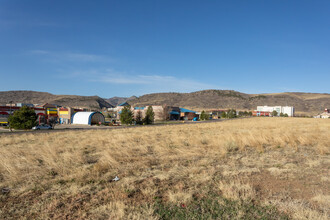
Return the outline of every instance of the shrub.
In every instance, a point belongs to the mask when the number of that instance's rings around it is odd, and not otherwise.
[[[142,125],[143,124],[142,113],[139,109],[137,112],[136,119],[135,117],[136,124]]]
[[[152,106],[149,106],[147,110],[145,118],[143,120],[144,124],[152,124],[154,121],[154,114]]]
[[[125,106],[122,110],[121,114],[120,115],[120,120],[122,124],[132,124],[133,120],[133,114],[130,108],[132,107],[128,106]]]
[[[36,125],[36,121],[37,117],[35,111],[32,109],[26,106],[24,106],[18,110],[14,112],[14,114],[9,117],[8,121],[11,128],[18,129],[30,129]]]
[[[278,112],[275,110],[273,110],[272,115],[273,116],[278,116]]]
[[[209,115],[203,110],[201,113],[200,118],[202,120],[208,120],[209,119]]]
[[[236,110],[234,109],[230,109],[227,113],[227,117],[230,118],[236,118],[237,117]]]

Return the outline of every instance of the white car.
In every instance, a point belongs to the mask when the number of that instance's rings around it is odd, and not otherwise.
[[[42,125],[38,125],[32,128],[34,130],[48,130],[53,129],[53,127],[47,124],[40,124]]]

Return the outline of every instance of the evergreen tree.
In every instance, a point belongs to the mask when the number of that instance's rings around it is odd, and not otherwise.
[[[200,118],[202,120],[208,120],[209,118],[208,114],[203,110],[201,113]]]
[[[227,114],[224,110],[221,114],[221,118],[227,118]]]
[[[10,116],[8,120],[9,124],[10,127],[16,129],[30,129],[36,125],[36,122],[37,116],[34,110],[26,106],[24,106],[19,109],[20,110],[15,111],[13,115]]]
[[[142,125],[143,121],[142,117],[142,113],[139,109],[137,112],[137,114],[135,118],[136,124]]]
[[[120,120],[122,124],[127,124],[125,125],[132,124],[133,120],[133,114],[131,110],[131,108],[128,104],[128,106],[125,106],[122,110],[120,116]]]
[[[243,111],[239,111],[238,113],[239,117],[243,117],[244,116],[244,112]]]
[[[273,110],[272,115],[272,116],[276,117],[274,116],[278,116],[278,112],[275,110]]]
[[[143,120],[144,124],[152,124],[154,121],[154,114],[152,106],[149,106],[146,113],[145,118]]]
[[[236,110],[234,109],[230,109],[227,114],[227,117],[230,118],[236,118],[237,117]]]

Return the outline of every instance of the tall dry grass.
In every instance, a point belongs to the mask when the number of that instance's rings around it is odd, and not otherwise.
[[[62,218],[68,215],[74,218],[157,218],[153,212],[152,202],[156,197],[171,203],[188,203],[194,198],[206,195],[213,186],[225,197],[236,200],[255,200],[259,196],[248,177],[266,172],[278,178],[294,178],[298,176],[299,171],[311,172],[325,166],[329,168],[330,120],[289,118],[252,118],[217,123],[181,125],[158,127],[140,127],[115,130],[97,130],[26,134],[9,136],[4,135],[0,136],[0,188],[10,188],[10,194],[1,196],[2,205],[7,205],[0,210],[0,216],[15,217],[25,216],[43,218]],[[329,209],[313,195],[310,200],[310,213],[305,206],[305,214],[298,213],[303,209],[284,209],[290,206],[276,205],[296,218],[307,218],[311,212],[321,218],[327,217]],[[266,202],[271,201],[267,194],[258,200]],[[116,175],[121,179],[117,182],[111,181]],[[329,179],[326,174],[318,178]],[[322,186],[326,189],[327,181]],[[24,203],[22,199],[29,202]]]

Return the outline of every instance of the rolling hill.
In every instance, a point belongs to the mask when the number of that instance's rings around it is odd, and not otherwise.
[[[111,104],[111,105],[116,106],[124,102],[127,102],[132,101],[137,98],[136,96],[132,96],[128,98],[124,97],[114,97],[107,99],[104,100],[106,101]]]
[[[57,104],[62,106],[75,107],[80,107],[98,109],[105,107],[112,107],[112,105],[107,102],[103,99],[97,96],[88,96],[66,95],[54,95],[50,93],[45,92],[27,91],[5,91],[0,93],[0,105],[3,105],[11,101],[14,103],[26,103],[39,104],[48,103]]]
[[[26,91],[8,91],[0,92],[0,106],[11,101],[15,103],[31,103],[35,104],[50,103],[66,106],[92,108],[97,109],[105,107],[112,107],[126,101],[133,106],[158,105],[166,105],[183,107],[197,110],[220,109],[234,108],[240,110],[254,110],[259,105],[285,105],[294,106],[297,114],[305,114],[310,115],[320,113],[326,108],[330,108],[330,94],[326,93],[310,93],[292,92],[280,93],[258,94],[248,94],[230,90],[204,90],[190,93],[156,93],[143,95],[139,97],[133,96],[128,98],[122,97],[113,97],[108,99],[104,99],[97,96],[58,95],[54,95],[46,92]]]
[[[128,101],[132,106],[155,105],[161,105],[165,104],[173,106],[177,106],[189,108],[197,110],[208,109],[219,109],[233,108],[241,110],[254,110],[259,105],[284,105],[295,106],[296,113],[312,115],[321,112],[326,108],[330,108],[330,94],[324,93],[325,94],[317,93],[300,93],[300,92],[260,94],[248,94],[230,90],[205,90],[189,93],[157,93],[144,95],[136,99]]]

